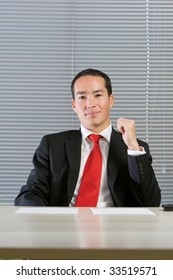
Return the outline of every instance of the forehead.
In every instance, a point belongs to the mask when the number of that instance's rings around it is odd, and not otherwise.
[[[105,84],[105,82],[103,78],[99,76],[93,76],[89,75],[87,76],[83,76],[77,79],[74,85],[74,90],[75,92],[79,91],[94,90],[103,89],[101,90],[106,89]]]

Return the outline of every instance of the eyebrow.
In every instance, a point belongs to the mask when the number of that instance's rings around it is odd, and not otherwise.
[[[86,91],[79,91],[74,94],[78,95],[86,94]]]
[[[87,92],[85,91],[79,91],[74,94],[78,95],[87,94]],[[92,92],[93,94],[101,92],[105,92],[103,91],[105,90],[100,89],[96,90]]]

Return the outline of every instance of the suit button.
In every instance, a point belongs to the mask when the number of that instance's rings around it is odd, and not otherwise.
[[[142,178],[144,178],[144,172],[143,167],[141,161],[139,164],[139,171]]]

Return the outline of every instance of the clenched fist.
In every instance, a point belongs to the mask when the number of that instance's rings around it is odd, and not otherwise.
[[[121,132],[123,140],[127,146],[129,150],[135,150],[140,151],[140,148],[137,141],[136,137],[136,133],[135,122],[132,120],[123,118],[119,118],[117,121],[117,127],[119,131],[120,132]]]

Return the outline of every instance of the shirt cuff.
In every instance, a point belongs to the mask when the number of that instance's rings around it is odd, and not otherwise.
[[[135,156],[142,155],[146,154],[146,153],[144,148],[140,146],[140,151],[134,150],[129,150],[128,148],[127,152],[128,150],[128,155]]]

